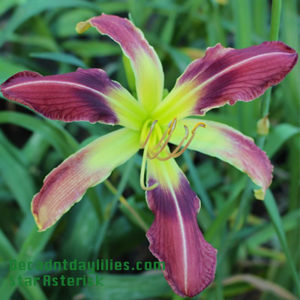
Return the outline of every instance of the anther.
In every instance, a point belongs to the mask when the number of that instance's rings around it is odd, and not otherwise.
[[[188,138],[189,134],[189,130],[187,126],[185,124],[184,126],[185,130],[185,134],[183,138],[176,148],[166,157],[160,158],[159,156],[158,159],[164,161],[169,159],[173,157],[174,157],[179,150],[182,146],[185,140]]]
[[[162,161],[167,160],[171,158],[176,158],[178,157],[185,152],[185,151],[191,143],[195,136],[197,128],[200,127],[206,128],[206,124],[202,122],[198,122],[194,127],[191,132],[192,132],[192,135],[184,147],[179,151],[178,151],[183,144],[184,141],[187,137],[187,127],[185,124],[184,127],[186,131],[184,138],[182,140],[173,152],[168,155],[167,157],[162,157],[164,158],[157,157],[158,159]]]
[[[198,122],[194,127],[192,131],[193,134],[197,129],[199,126],[205,128],[206,128],[206,124],[203,122]]]

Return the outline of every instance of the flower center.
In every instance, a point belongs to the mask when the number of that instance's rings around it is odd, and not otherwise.
[[[176,128],[177,122],[177,118],[174,118],[169,124],[166,130],[163,133],[156,119],[155,121],[149,119],[145,122],[142,129],[141,134],[140,140],[141,148],[144,148],[140,180],[141,187],[145,190],[151,190],[157,187],[158,184],[155,184],[147,188],[144,183],[144,176],[147,158],[151,160],[157,158],[158,160],[165,161],[171,158],[176,158],[180,156],[188,147],[194,138],[198,127],[206,127],[206,124],[202,122],[198,122],[191,131],[191,135],[189,128],[184,124],[185,133],[182,139],[175,149],[171,153],[168,148],[168,144],[171,139],[174,132]],[[183,147],[183,143],[187,140],[186,144]]]

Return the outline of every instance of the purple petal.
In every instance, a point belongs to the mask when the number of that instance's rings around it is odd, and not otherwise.
[[[139,145],[139,135],[134,131],[126,129],[120,129],[97,139],[65,160],[46,177],[42,188],[39,193],[34,196],[32,203],[32,212],[40,230],[44,230],[51,226],[67,211],[77,202],[80,200],[88,188],[97,185],[109,176],[112,170],[127,160],[138,151]]]
[[[162,103],[159,110],[163,111],[166,106],[173,107],[167,112],[165,118],[167,123],[175,117],[180,118],[190,115],[204,114],[207,111],[213,108],[222,106],[228,103],[232,105],[238,100],[245,101],[251,101],[264,93],[267,88],[280,82],[292,69],[296,63],[298,55],[293,49],[281,42],[264,42],[262,44],[243,49],[239,49],[225,48],[219,44],[212,48],[208,48],[205,57],[197,60],[190,64],[186,70],[178,80],[174,88]]]
[[[88,121],[92,123],[99,121],[111,124],[119,123],[119,119],[126,119],[125,111],[127,103],[133,104],[134,101],[128,92],[117,83],[110,80],[105,72],[99,69],[91,69],[87,70],[79,69],[75,72],[59,75],[43,76],[34,72],[26,71],[18,73],[6,80],[1,86],[1,91],[6,98],[23,104],[51,119],[59,120],[67,122],[74,121]],[[118,106],[115,110],[115,102],[118,102]]]
[[[244,135],[238,131],[224,124],[212,121],[204,120],[206,127],[197,129],[195,136],[188,148],[194,150],[216,157],[234,166],[238,169],[247,174],[257,185],[261,187],[261,193],[256,195],[258,199],[263,199],[266,189],[270,186],[272,179],[272,173],[273,167],[265,152],[255,145],[252,139]],[[188,118],[179,121],[170,141],[172,143],[179,144],[185,133],[184,126],[187,126],[191,132],[199,121],[199,119]]]
[[[120,45],[125,55],[129,58],[135,75],[138,98],[143,104],[146,110],[150,111],[161,101],[164,81],[164,75],[160,61],[154,49],[149,45],[142,32],[134,26],[134,24],[127,19],[112,15],[103,14],[100,16],[94,17],[85,22],[80,22],[77,27],[77,31],[80,33],[85,31],[90,26],[96,27],[99,32],[109,36]]]
[[[149,162],[148,183],[149,186],[157,182],[159,183],[158,187],[153,190],[147,192],[147,197],[148,205],[155,215],[155,220],[147,234],[150,244],[149,250],[161,261],[165,262],[164,276],[176,293],[182,296],[195,296],[208,286],[214,278],[216,263],[216,251],[210,244],[205,241],[197,223],[197,214],[200,202],[197,196],[191,189],[188,181],[173,159],[164,163],[154,160]]]

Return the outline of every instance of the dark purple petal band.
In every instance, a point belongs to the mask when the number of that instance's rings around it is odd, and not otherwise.
[[[264,93],[267,88],[280,82],[292,69],[296,63],[298,55],[293,49],[281,42],[264,42],[262,44],[243,49],[224,48],[222,45],[218,44],[214,47],[208,48],[204,57],[195,61],[190,64],[180,78],[178,79],[174,88],[162,103],[158,109],[158,114],[164,110],[167,106],[172,108],[163,117],[168,122],[175,117],[180,118],[190,115],[203,115],[207,111],[213,108],[222,106],[228,103],[232,105],[238,100],[245,101],[251,101]]]
[[[216,262],[216,250],[208,243],[204,239],[197,222],[197,214],[200,202],[198,198],[191,188],[188,181],[173,159],[163,163],[157,160],[149,161],[148,186],[150,186],[157,182],[159,185],[153,190],[147,192],[147,197],[148,205],[155,215],[155,220],[147,234],[150,245],[149,249],[159,260],[165,262],[165,267],[164,274],[166,279],[177,294],[192,297],[199,293],[209,285],[213,281],[215,272]]]
[[[126,108],[127,102],[133,103],[134,101],[128,92],[117,83],[110,80],[105,72],[99,69],[89,69],[87,70],[79,69],[75,72],[59,75],[43,76],[34,72],[26,71],[18,73],[6,80],[1,86],[1,91],[6,98],[18,102],[27,106],[48,118],[67,122],[74,121],[88,121],[92,123],[99,121],[105,123],[114,124],[118,123],[120,118],[124,118],[122,111],[122,105]]]

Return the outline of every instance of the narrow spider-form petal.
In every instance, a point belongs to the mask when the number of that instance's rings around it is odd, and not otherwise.
[[[177,81],[175,86],[167,97],[158,108],[156,113],[161,116],[162,122],[167,123],[175,117],[180,118],[190,115],[203,115],[207,111],[213,108],[222,106],[228,103],[232,106],[237,100],[250,101],[263,94],[266,89],[271,86],[277,84],[291,71],[297,60],[297,53],[291,48],[281,42],[264,42],[262,44],[243,49],[239,49],[225,48],[219,44],[212,48],[208,48],[205,57],[197,60],[190,64],[182,75]]]
[[[131,127],[137,128],[140,126],[136,113],[142,114],[143,111],[131,95],[118,83],[110,80],[105,72],[100,69],[89,69],[87,70],[79,69],[75,72],[59,75],[43,76],[34,72],[27,71],[19,72],[5,81],[1,86],[1,91],[6,98],[18,102],[27,106],[48,118],[67,122],[76,121],[88,121],[92,123],[100,121],[104,123],[113,124],[119,123]]]
[[[137,28],[127,19],[116,16],[103,14],[100,16],[94,17],[85,22],[80,22],[77,26],[77,31],[80,33],[85,31],[90,26],[96,27],[99,32],[109,36],[121,46],[124,53],[131,61],[131,65],[135,74],[138,99],[142,102],[146,110],[150,111],[161,101],[164,81],[164,77],[162,67],[159,59],[155,51],[148,43],[144,37],[143,33]]]
[[[32,202],[32,212],[40,230],[45,230],[56,222],[73,205],[80,200],[88,188],[96,185],[106,179],[110,174],[114,168],[128,160],[132,155],[138,151],[139,145],[139,135],[134,131],[127,129],[121,129],[97,139],[93,142],[68,158],[56,168],[45,178],[43,186],[39,193],[36,194]]]
[[[263,200],[266,189],[267,189],[271,183],[272,179],[272,172],[273,168],[265,152],[255,145],[252,139],[242,134],[238,131],[224,124],[205,120],[206,128],[198,128],[195,134],[195,136],[188,148],[216,157],[234,166],[243,172],[247,173],[254,183],[261,187],[261,191],[256,193],[256,197]],[[185,131],[183,127],[185,125],[191,130],[200,121],[197,119],[185,119],[179,121],[176,129],[172,136],[170,143],[179,144]]]
[[[209,285],[213,281],[215,272],[216,260],[216,250],[208,243],[204,239],[197,222],[197,215],[200,205],[199,199],[192,190],[187,179],[176,163],[173,158],[165,162],[156,159],[149,161],[148,180],[148,185],[159,184],[155,189],[147,192],[147,201],[150,208],[155,215],[155,220],[148,232],[147,237],[150,243],[150,251],[161,261],[165,262],[164,276],[176,293],[182,296],[187,296],[191,297],[199,293]]]

